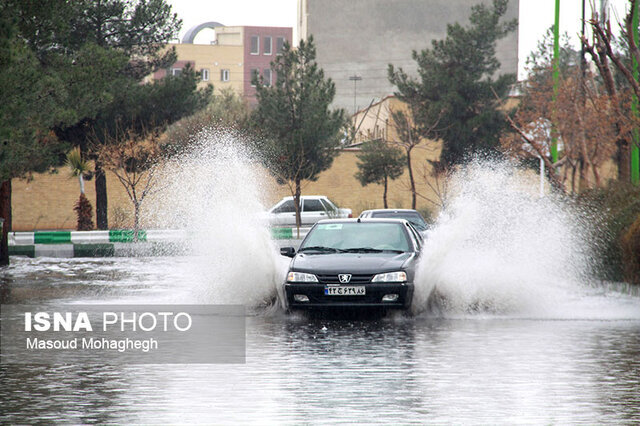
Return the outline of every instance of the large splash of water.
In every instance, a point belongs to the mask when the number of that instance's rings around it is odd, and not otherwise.
[[[478,160],[471,163],[452,176],[450,201],[428,235],[417,273],[416,292],[413,305],[415,311],[434,310],[448,314],[487,312],[494,314],[542,315],[558,313],[579,292],[590,272],[590,259],[588,247],[588,228],[568,206],[560,200],[551,196],[538,197],[535,178],[507,162],[491,162]]]
[[[538,197],[537,180],[508,162],[474,161],[451,177],[449,202],[428,234],[418,268],[413,306],[415,312],[439,313],[449,316],[483,313],[539,317],[621,318],[640,317],[637,299],[612,300],[611,293],[585,286],[590,279],[591,265],[588,223],[562,200],[551,196]],[[180,264],[184,278],[179,303],[235,303],[253,307],[274,302],[278,286],[284,279],[288,259],[279,255],[263,216],[265,195],[271,190],[255,158],[232,134],[208,131],[199,135],[192,149],[167,164],[160,180],[163,190],[151,206],[154,220],[170,228],[186,230],[191,251],[196,254]]]
[[[152,210],[155,221],[168,224],[170,228],[185,229],[188,237],[189,251],[195,254],[184,272],[186,291],[190,296],[189,302],[242,304],[251,307],[271,302],[276,294],[276,284],[281,278],[282,262],[270,235],[268,227],[262,216],[264,211],[263,198],[269,190],[257,162],[246,147],[233,134],[209,130],[198,135],[194,144],[188,151],[166,165],[160,177],[161,194],[154,201]]]

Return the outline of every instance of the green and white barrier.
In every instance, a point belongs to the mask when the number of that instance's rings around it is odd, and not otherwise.
[[[132,244],[134,240],[134,232],[130,230],[111,230],[107,231],[52,231],[12,232],[8,233],[9,255],[19,255],[31,257],[58,257],[62,258],[79,257],[107,257],[114,256],[118,257],[166,255],[185,252],[188,245],[182,243],[188,240],[188,233],[183,230],[140,230],[138,234],[138,243]],[[275,240],[296,240],[297,232],[295,228],[285,227],[271,228],[271,237]],[[300,238],[304,238],[308,232],[310,228],[300,228]]]
[[[298,235],[296,228],[286,227],[271,227],[271,233],[272,239],[297,239]],[[301,227],[299,235],[300,239],[303,239],[307,234],[311,228],[309,227]]]
[[[135,233],[131,230],[110,230],[108,231],[45,231],[23,232],[11,232],[8,234],[9,238],[9,245],[57,244],[94,244],[124,242],[133,242]],[[140,230],[138,234],[138,241],[145,242],[155,242],[178,241],[186,238],[186,232],[181,230]]]

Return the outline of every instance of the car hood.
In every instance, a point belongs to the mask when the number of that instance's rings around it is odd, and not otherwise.
[[[351,253],[319,254],[301,253],[295,256],[291,263],[290,268],[297,271],[325,274],[351,273],[354,274],[373,274],[383,272],[389,272],[399,270],[415,257],[414,252],[408,252],[399,254],[386,252],[388,253]]]

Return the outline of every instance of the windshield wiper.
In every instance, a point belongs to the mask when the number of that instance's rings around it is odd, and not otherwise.
[[[406,251],[395,249],[378,249],[370,247],[359,247],[357,248],[349,248],[344,250],[344,252],[349,252],[354,253],[356,252],[371,253],[391,252],[396,253],[403,253]]]
[[[376,253],[383,252],[383,250],[370,247],[357,247],[353,248],[349,248],[344,250],[346,252],[359,252],[372,253]]]
[[[313,251],[328,252],[334,253],[337,252],[342,252],[343,250],[338,249],[330,247],[318,246],[311,246],[309,247],[305,247],[300,249],[299,252],[308,251],[315,250]]]

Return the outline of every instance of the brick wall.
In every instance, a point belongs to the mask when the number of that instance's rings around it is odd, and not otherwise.
[[[12,180],[12,199],[13,231],[20,231],[43,230],[50,229],[75,229],[76,223],[76,216],[73,208],[80,194],[78,180],[71,177],[66,169],[60,169],[57,174],[36,174],[32,180],[16,179]],[[124,189],[115,176],[107,171],[107,184],[109,200],[109,224],[117,224],[117,211],[129,212],[132,207]],[[92,180],[85,183],[85,192],[94,209],[94,224],[95,222],[95,182]]]
[[[358,170],[357,165],[356,151],[344,151],[335,159],[331,168],[320,174],[318,181],[305,183],[302,192],[307,195],[326,195],[341,207],[352,208],[355,217],[363,210],[383,207],[383,185],[377,185],[373,184],[363,187],[354,176]],[[433,160],[439,157],[440,149],[432,151],[420,145],[412,151],[412,162],[418,192],[433,199],[433,193],[426,184],[422,175],[427,158]],[[394,181],[389,182],[388,197],[389,208],[411,208],[411,195],[408,182],[408,175],[406,171],[401,177]],[[275,188],[274,195],[274,202],[285,196],[291,196],[288,186],[277,186],[274,181]],[[417,201],[417,208],[429,208],[433,210],[432,204],[419,197]]]

